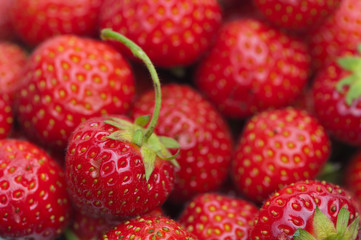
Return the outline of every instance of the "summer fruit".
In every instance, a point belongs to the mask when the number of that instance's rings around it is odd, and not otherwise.
[[[13,40],[16,38],[15,35],[14,30],[12,29],[10,17],[10,10],[14,1],[15,0],[3,0],[1,1],[0,10],[0,41],[8,41]]]
[[[309,0],[254,0],[254,2],[260,12],[272,23],[276,25],[290,30],[301,31],[308,31],[313,28],[319,24],[335,11],[340,4],[341,0],[327,0],[327,1]]]
[[[25,73],[17,107],[20,124],[29,136],[44,146],[61,150],[65,149],[70,133],[83,121],[92,117],[109,114],[123,114],[128,111],[134,96],[134,79],[129,65],[120,53],[110,46],[100,41],[68,35],[62,35],[48,40],[39,46],[32,54],[24,68]]]
[[[321,124],[313,117],[306,112],[291,108],[271,110],[260,113],[251,118],[246,125],[237,145],[231,169],[235,185],[248,198],[254,201],[261,202],[281,187],[296,181],[315,178],[328,159],[330,152],[330,143],[327,135]]]
[[[195,82],[198,87],[218,108],[225,116],[236,118],[246,118],[260,111],[273,107],[280,107],[288,105],[300,94],[306,83],[308,78],[309,64],[309,58],[306,47],[301,41],[294,39],[275,29],[257,20],[245,18],[244,19],[236,20],[225,23],[218,35],[217,40],[210,52],[200,64],[195,77]]]
[[[154,83],[156,94],[156,101],[152,119],[148,116],[141,116],[133,123],[122,116],[107,116],[92,118],[80,124],[73,132],[69,140],[66,158],[66,177],[70,194],[76,207],[82,212],[94,217],[104,216],[110,219],[126,219],[147,213],[163,204],[172,189],[174,180],[174,170],[173,165],[178,166],[168,148],[180,148],[174,139],[158,136],[153,133],[159,114],[161,102],[161,93],[159,79],[153,65],[143,51],[129,39],[111,30],[104,30],[101,35],[103,39],[113,39],[122,43],[139,57],[147,66],[151,74]],[[149,123],[148,128],[143,127]]]
[[[0,42],[0,88],[1,93],[7,94],[13,99],[13,95],[18,89],[21,80],[23,67],[24,67],[27,57],[25,51],[19,46],[14,43],[6,42]]]
[[[197,236],[199,240],[225,240],[229,239],[248,240],[249,232],[258,213],[258,208],[251,203],[244,200],[225,196],[215,193],[204,193],[206,194],[201,194],[196,197],[189,203],[186,206],[178,220],[187,230]]]
[[[4,139],[0,141],[0,211],[0,237],[7,239],[26,239],[49,240],[54,239],[61,234],[69,223],[71,206],[70,201],[66,189],[66,185],[64,177],[64,172],[57,163],[42,150],[30,142],[11,139]]]
[[[314,104],[315,114],[326,129],[332,136],[338,140],[354,146],[361,146],[361,129],[360,122],[361,118],[359,112],[361,109],[361,90],[360,86],[361,80],[361,67],[361,46],[360,44],[358,53],[355,51],[349,51],[340,54],[340,59],[334,61],[319,71],[315,78],[312,89],[312,93]]]
[[[322,240],[355,240],[358,232],[359,214],[352,203],[351,197],[340,187],[326,182],[312,181],[306,180],[289,185],[272,195],[263,205],[259,212],[259,215],[251,232],[250,240]]]
[[[233,148],[233,144],[230,131],[226,123],[222,117],[208,101],[195,90],[188,85],[174,84],[169,84],[162,87],[162,108],[159,116],[157,128],[154,130],[160,135],[164,135],[176,139],[181,146],[181,150],[177,158],[180,168],[176,170],[176,176],[174,189],[170,197],[170,200],[177,203],[182,203],[191,199],[199,193],[217,190],[226,179],[232,155]],[[154,102],[154,92],[148,92],[139,98],[134,104],[132,112],[134,118],[151,113]]]
[[[318,70],[327,65],[337,57],[345,50],[356,48],[361,41],[361,30],[360,26],[361,18],[360,11],[361,13],[361,1],[357,0],[342,0],[340,6],[324,23],[309,34],[310,42],[310,50],[312,58],[312,67]]]
[[[190,0],[162,0],[158,1],[148,0],[106,0],[102,6],[100,17],[100,28],[110,28],[126,36],[138,44],[148,55],[154,64],[163,67],[170,67],[193,64],[209,47],[213,38],[219,27],[222,19],[220,6],[216,0],[200,0],[196,1]],[[124,51],[129,57],[133,57],[128,51]]]
[[[0,139],[6,138],[10,133],[12,128],[13,120],[13,112],[9,96],[6,94],[0,94]]]
[[[164,217],[156,217],[140,217],[123,223],[117,226],[112,230],[105,234],[100,240],[116,240],[120,239],[125,240],[139,239],[146,240],[150,240],[154,239],[161,240],[195,240],[199,239],[192,234],[186,231],[182,225],[178,223],[171,219]]]
[[[11,10],[11,23],[16,32],[23,41],[28,45],[33,47],[54,36],[64,34],[69,34],[85,36],[96,36],[97,32],[98,16],[102,0],[64,0],[60,1],[48,0],[14,0],[14,4]]]

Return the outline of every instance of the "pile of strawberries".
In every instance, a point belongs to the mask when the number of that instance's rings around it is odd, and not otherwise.
[[[361,186],[361,55],[361,0],[56,0],[0,0],[0,239],[49,240],[113,240],[118,239],[225,240],[360,240]]]

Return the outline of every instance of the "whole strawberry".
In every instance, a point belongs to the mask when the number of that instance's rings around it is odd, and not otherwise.
[[[358,234],[359,214],[353,204],[350,196],[340,187],[326,182],[312,181],[306,180],[289,185],[272,195],[263,205],[259,212],[259,215],[252,230],[250,240],[341,240],[356,240]]]
[[[45,146],[62,150],[66,147],[70,134],[81,122],[91,117],[116,113],[120,114],[128,112],[134,95],[134,79],[129,65],[120,53],[105,43],[91,39],[68,35],[62,35],[48,40],[42,44],[34,51],[24,67],[24,77],[20,91],[17,108],[19,121],[28,136]]]
[[[116,240],[120,239],[125,240],[139,239],[146,240],[151,240],[155,239],[160,240],[197,240],[198,238],[193,235],[185,230],[182,225],[178,223],[171,219],[164,217],[156,217],[140,217],[123,223],[117,226],[112,230],[105,234],[100,240]]]
[[[28,45],[34,47],[47,39],[57,35],[66,34],[71,34],[85,36],[96,36],[99,12],[102,0],[64,0],[60,1],[56,0],[15,0],[13,7],[10,12],[12,25],[19,37]]]
[[[6,138],[10,133],[12,129],[13,119],[13,112],[11,104],[10,97],[6,94],[2,93],[4,94],[0,94],[0,139]]]
[[[308,31],[318,25],[330,15],[334,12],[340,4],[341,0],[329,0],[325,1],[313,0],[253,0],[259,11],[272,23],[276,25],[290,30],[301,31]]]
[[[342,0],[338,9],[321,25],[309,34],[308,37],[310,42],[309,46],[312,58],[312,65],[314,69],[318,70],[327,65],[337,57],[338,57],[341,52],[354,48],[361,42],[361,29],[360,27],[361,17],[360,13],[361,9],[361,1],[357,0]]]
[[[225,196],[215,193],[204,193],[206,194],[201,194],[196,197],[189,203],[186,206],[178,220],[187,230],[197,236],[199,240],[229,240],[233,239],[244,240],[248,240],[249,232],[258,213],[258,208],[251,203],[244,200]]]
[[[196,1],[190,0],[162,0],[158,1],[148,0],[106,0],[102,6],[100,17],[100,28],[110,28],[126,36],[138,44],[149,56],[155,65],[166,67],[172,67],[182,65],[188,65],[194,63],[208,48],[214,35],[217,31],[222,19],[220,6],[216,0],[200,0]],[[130,57],[134,56],[127,51],[124,51]]]
[[[330,143],[327,135],[321,124],[313,117],[304,111],[291,108],[272,110],[260,113],[251,118],[246,125],[237,145],[232,165],[232,173],[235,184],[244,195],[254,201],[261,202],[281,187],[296,181],[315,178],[328,159],[330,152]]]
[[[268,26],[260,21],[248,18],[226,22],[217,37],[217,40],[207,57],[202,60],[197,70],[195,78],[195,82],[198,87],[218,108],[225,116],[236,118],[243,118],[248,117],[260,111],[273,107],[279,107],[288,105],[300,94],[306,83],[308,78],[309,64],[309,58],[305,44],[298,40],[294,39],[275,29]]]
[[[15,92],[18,90],[22,76],[23,72],[22,73],[27,57],[25,51],[21,47],[14,43],[6,42],[0,42],[0,88],[1,93],[8,94],[12,101],[14,97]]]
[[[361,128],[360,124],[361,118],[360,112],[361,108],[361,95],[360,86],[361,80],[360,76],[361,70],[360,66],[361,62],[361,46],[360,44],[358,51],[352,50],[341,53],[339,59],[332,62],[319,71],[315,78],[312,88],[312,94],[314,105],[315,114],[326,129],[332,136],[338,140],[354,146],[361,146]]]
[[[7,239],[26,239],[49,240],[54,239],[61,234],[69,223],[71,206],[70,202],[66,189],[66,185],[64,177],[64,173],[60,166],[41,149],[29,142],[25,141],[10,139],[0,140],[0,187],[1,185],[0,200],[0,237]]]
[[[174,190],[169,199],[177,203],[182,203],[193,198],[196,194],[217,190],[226,179],[233,149],[233,144],[230,131],[226,123],[223,118],[208,101],[195,90],[189,86],[178,84],[169,84],[162,87],[162,108],[160,114],[156,131],[159,135],[163,135],[174,138],[180,143],[181,151],[177,158],[180,168],[176,170],[176,176]],[[154,103],[154,92],[147,92],[135,102],[132,112],[134,117],[138,117],[146,114],[150,114]]]

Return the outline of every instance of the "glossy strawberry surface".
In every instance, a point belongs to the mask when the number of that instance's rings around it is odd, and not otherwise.
[[[298,110],[291,108],[271,110],[257,114],[247,123],[236,147],[235,153],[231,168],[235,184],[244,195],[254,201],[262,202],[271,194],[283,186],[299,180],[314,179],[328,159],[331,148],[329,139],[323,127],[316,119],[304,111]]]
[[[151,240],[155,239],[164,240],[195,240],[199,239],[192,234],[186,231],[182,225],[178,223],[171,219],[164,217],[140,217],[123,223],[115,227],[115,228],[104,235],[101,240],[115,240],[119,239],[130,240],[134,239]]]
[[[221,195],[216,193],[206,193],[204,194],[200,194],[187,204],[180,217],[178,220],[187,230],[197,236],[199,240],[227,240],[231,239],[248,240],[250,230],[253,226],[253,222],[258,213],[258,208],[252,203],[239,198],[235,198]]]
[[[74,131],[69,141],[66,159],[66,177],[69,191],[75,205],[80,210],[88,215],[96,217],[105,216],[110,219],[125,219],[144,214],[160,206],[165,201],[173,187],[174,177],[174,168],[170,163],[159,158],[155,159],[155,167],[148,181],[146,179],[143,160],[141,155],[139,146],[129,142],[115,140],[107,138],[105,138],[118,129],[110,125],[103,122],[110,119],[106,117],[97,117],[89,119],[78,126]]]
[[[106,0],[102,6],[100,21],[100,28],[110,28],[126,36],[137,43],[149,56],[155,65],[166,67],[172,67],[182,65],[188,65],[193,63],[207,50],[219,27],[222,19],[220,6],[216,0],[200,0],[196,1],[188,0],[180,0],[174,1],[162,0],[158,1],[148,0]],[[129,58],[134,56],[128,52]]]
[[[298,40],[291,38],[278,30],[270,27],[258,20],[247,18],[226,22],[217,36],[217,40],[207,57],[200,63],[195,76],[195,82],[197,86],[218,108],[225,116],[235,118],[243,118],[248,117],[259,111],[272,107],[279,107],[288,105],[300,94],[308,79],[309,63],[309,57],[305,44]]]
[[[311,233],[313,232],[313,228],[312,224],[316,206],[336,225],[337,216],[342,207],[346,207],[350,213],[348,221],[349,223],[359,215],[351,201],[351,197],[339,186],[324,182],[314,181],[301,181],[287,186],[274,194],[265,202],[260,210],[259,215],[251,234],[250,240],[292,240],[294,232],[299,228],[304,229]]]
[[[66,147],[68,139],[72,131],[83,121],[91,117],[115,113],[125,113],[129,110],[134,94],[134,79],[129,65],[120,53],[106,44],[92,39],[78,37],[70,35],[63,35],[51,39],[42,44],[33,52],[24,69],[25,73],[18,100],[19,122],[28,136],[46,146],[62,150]]]
[[[60,1],[56,0],[15,0],[13,7],[11,10],[11,19],[12,25],[19,37],[28,45],[34,47],[47,39],[57,35],[66,34],[70,34],[95,37],[97,32],[98,15],[102,0],[64,0]]]
[[[66,185],[64,177],[64,172],[57,163],[42,150],[30,142],[10,139],[4,139],[0,141],[0,215],[2,216],[0,220],[0,237],[7,239],[29,239],[50,240],[60,235],[68,224],[70,219],[71,204],[66,189]]]
[[[174,189],[170,198],[171,200],[179,203],[183,203],[199,193],[217,190],[226,179],[232,155],[233,145],[230,131],[227,124],[222,117],[208,101],[195,90],[189,86],[178,84],[171,84],[162,86],[162,108],[159,117],[157,126],[155,130],[158,134],[174,138],[178,141],[181,147],[177,160],[180,165],[176,170],[176,176]],[[148,92],[137,100],[132,111],[134,118],[142,115],[151,114],[154,103],[154,92]]]

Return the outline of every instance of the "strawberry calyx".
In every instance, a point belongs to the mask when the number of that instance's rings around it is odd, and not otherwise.
[[[359,223],[359,216],[349,225],[348,224],[350,216],[350,212],[344,207],[341,208],[337,217],[336,228],[333,223],[326,215],[322,213],[320,209],[316,205],[313,222],[313,235],[305,230],[303,229],[299,229],[294,233],[293,238],[295,240],[352,240],[356,239],[358,233]]]
[[[101,38],[104,40],[113,40],[118,41],[125,45],[134,55],[136,57],[143,61],[148,69],[152,78],[155,91],[155,103],[152,118],[148,115],[139,117],[132,123],[126,120],[118,118],[111,118],[105,121],[104,122],[113,126],[119,129],[106,137],[114,140],[125,141],[133,143],[140,147],[140,151],[142,156],[145,169],[146,180],[148,181],[154,169],[156,157],[169,161],[176,167],[179,168],[179,165],[175,159],[180,151],[180,146],[177,141],[171,138],[163,136],[157,136],[154,132],[159,116],[161,105],[161,93],[160,80],[153,64],[145,52],[136,44],[125,36],[110,29],[103,29],[101,32]],[[168,149],[178,149],[177,153],[173,156]]]
[[[348,91],[347,91],[345,99],[348,106],[352,105],[353,101],[361,97],[361,57],[357,56],[346,56],[348,57],[343,57],[338,59],[338,64],[344,69],[351,72],[352,73],[348,76],[342,79],[337,83],[336,88],[338,92],[343,93],[345,91],[344,87],[347,86],[349,87]],[[358,51],[361,55],[361,43],[358,47]]]

